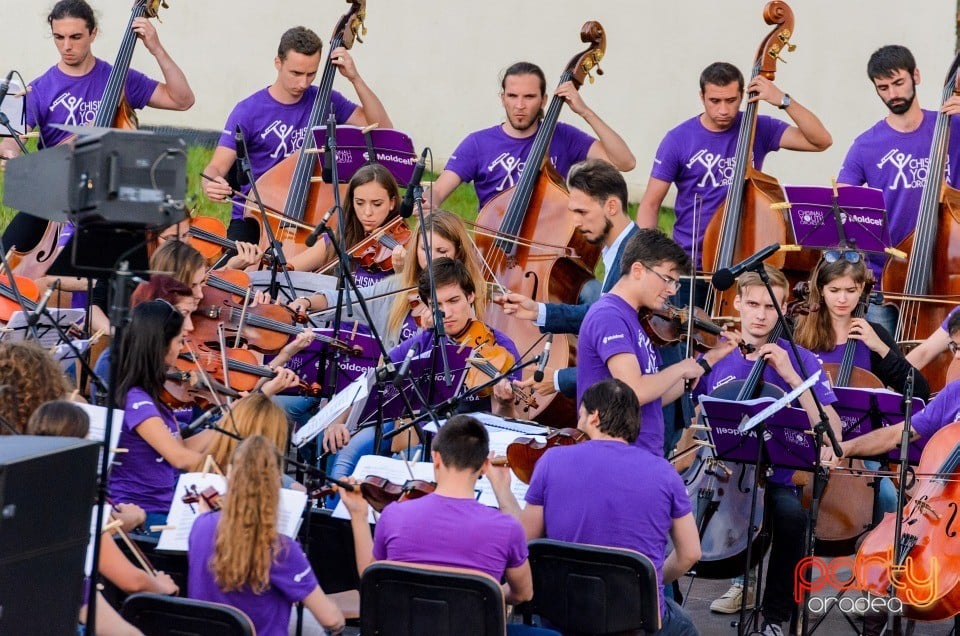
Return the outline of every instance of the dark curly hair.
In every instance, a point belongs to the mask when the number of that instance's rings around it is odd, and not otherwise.
[[[20,433],[24,432],[31,414],[43,403],[63,398],[71,389],[67,379],[56,362],[49,353],[34,342],[0,342],[0,417],[4,418]],[[0,434],[7,434],[11,432],[0,426]]]

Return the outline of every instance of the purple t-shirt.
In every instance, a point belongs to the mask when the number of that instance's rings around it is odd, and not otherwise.
[[[376,523],[373,551],[374,559],[473,569],[481,571],[500,581],[506,569],[521,566],[528,558],[527,544],[523,528],[515,518],[470,499],[454,498],[433,493],[421,498],[387,506]]]
[[[118,444],[120,448],[128,449],[126,453],[116,455],[109,477],[108,486],[111,497],[116,501],[124,503],[135,503],[149,513],[168,513],[180,471],[165,460],[135,429],[149,418],[159,418],[175,439],[180,439],[179,426],[168,409],[158,406],[142,388],[134,387],[126,394],[123,421]]]
[[[268,88],[264,88],[238,103],[230,113],[217,145],[236,151],[235,135],[237,125],[241,128],[245,140],[252,173],[258,178],[286,157],[300,149],[306,136],[312,133],[307,126],[315,98],[319,88],[312,85],[295,104],[281,104],[270,95]],[[345,123],[357,108],[356,104],[350,101],[334,90],[330,98],[330,109],[339,125]],[[238,198],[234,204],[232,214],[234,219],[243,217],[242,201]],[[241,191],[245,194],[251,189],[250,184],[245,184]]]
[[[356,267],[353,271],[354,277],[358,289],[363,289],[371,286],[394,273],[392,270],[386,271],[378,270],[374,271],[361,267]]]
[[[53,128],[54,123],[72,126],[93,126],[102,98],[113,65],[96,58],[94,68],[84,76],[76,77],[65,74],[55,64],[30,84],[32,89],[27,95],[26,118],[28,128],[40,127],[40,147],[51,147],[69,137],[72,133]],[[159,83],[137,71],[129,68],[126,80],[124,93],[127,101],[132,108],[141,109],[146,106]]]
[[[945,386],[926,406],[923,410],[913,415],[910,423],[925,443],[930,437],[946,425],[960,420],[960,381],[953,381]]]
[[[464,182],[472,181],[481,207],[497,194],[514,186],[518,183],[536,135],[523,138],[511,137],[498,125],[471,133],[463,140],[454,151],[445,167],[457,175]],[[549,150],[549,157],[561,176],[565,178],[571,166],[587,158],[587,154],[595,139],[577,128],[558,121]]]
[[[723,358],[713,366],[711,372],[701,377],[694,390],[696,395],[704,394],[711,395],[719,388],[733,381],[746,379],[756,362],[747,359],[738,351],[734,351]],[[821,374],[821,380],[812,386],[820,403],[825,406],[835,403],[838,399],[830,386],[829,379]],[[792,389],[769,363],[765,368],[762,377],[764,382],[780,388],[787,393]],[[812,374],[821,369],[821,364],[815,355],[807,349],[798,346],[803,366],[807,374]],[[773,469],[773,473],[769,480],[773,483],[788,486],[792,485],[793,469]],[[779,338],[776,343],[787,352],[794,368],[801,377],[806,377],[801,371],[788,341]],[[736,399],[735,394],[728,399]]]
[[[936,119],[936,112],[924,110],[922,123],[917,130],[907,133],[896,131],[883,119],[857,137],[848,151],[837,178],[838,183],[853,185],[865,185],[882,190],[887,211],[887,218],[892,244],[897,245],[915,229],[920,203],[929,165],[929,155]],[[960,160],[960,119],[954,117],[951,121],[950,138],[952,142],[948,152],[945,174],[948,183],[955,184],[955,176],[952,169]],[[870,261],[878,281],[886,257],[872,255]]]
[[[677,195],[675,204],[676,218],[673,236],[688,254],[692,253],[695,197],[701,197],[697,256],[699,261],[703,233],[716,210],[724,203],[730,182],[735,170],[737,141],[743,116],[741,111],[730,128],[721,132],[710,131],[703,126],[699,115],[687,120],[668,132],[662,141],[655,155],[651,177],[677,185]],[[760,115],[757,120],[752,156],[754,168],[761,169],[765,155],[779,149],[782,136],[789,124],[778,119]]]
[[[861,341],[854,341],[854,357],[853,366],[870,371],[872,367],[870,359],[870,350],[868,346]],[[826,351],[814,352],[822,364],[833,363],[838,365],[842,363],[844,352],[846,345],[842,344],[837,346],[831,351]]]
[[[617,441],[592,440],[578,445],[550,448],[537,463],[525,499],[528,504],[543,506],[546,538],[555,540],[636,550],[650,558],[656,568],[658,583],[662,583],[662,568],[672,521],[691,513],[691,506],[682,480],[671,465],[661,455]]]
[[[258,595],[247,587],[238,591],[224,592],[218,587],[209,565],[214,554],[217,525],[221,516],[220,511],[199,516],[195,521],[189,537],[188,562],[188,586],[190,598],[233,606],[246,613],[253,623],[259,636],[286,636],[290,622],[291,606],[307,597],[319,584],[301,546],[285,535],[279,535],[280,549],[270,569],[268,590]]]
[[[654,374],[658,372],[662,363],[660,354],[640,325],[637,310],[619,296],[609,293],[600,297],[589,309],[582,323],[578,340],[577,387],[577,406],[581,401],[584,391],[597,382],[612,377],[607,367],[607,361],[615,355],[624,353],[636,356],[642,374]],[[640,432],[635,444],[658,456],[663,454],[664,423],[661,398],[658,398],[641,406]]]

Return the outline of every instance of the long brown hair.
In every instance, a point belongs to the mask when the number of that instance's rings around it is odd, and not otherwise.
[[[210,567],[219,588],[224,591],[237,591],[247,586],[257,595],[268,589],[271,566],[279,551],[278,518],[280,479],[279,458],[275,445],[265,437],[256,434],[241,443],[233,454],[228,489],[223,502],[221,516],[218,522],[213,556]]]
[[[377,162],[362,166],[353,176],[349,182],[347,191],[343,201],[343,216],[345,220],[344,233],[345,240],[348,247],[354,246],[365,238],[366,233],[356,214],[353,201],[355,190],[360,186],[375,182],[383,187],[392,201],[392,206],[382,225],[386,224],[398,215],[400,201],[398,184],[387,168]]]
[[[433,233],[451,242],[455,249],[454,259],[464,263],[474,283],[475,295],[473,306],[477,318],[483,318],[488,302],[486,283],[480,263],[480,257],[462,219],[454,213],[443,210],[435,210],[424,219],[424,226],[428,234]],[[400,288],[416,287],[423,269],[419,264],[418,251],[422,235],[418,227],[414,232],[416,238],[402,274]],[[397,333],[410,310],[407,294],[400,294],[395,297],[388,316],[387,333]]]
[[[828,283],[845,276],[850,276],[857,285],[863,287],[868,281],[873,282],[872,271],[867,267],[862,257],[857,263],[851,263],[842,258],[832,263],[821,260],[810,279],[809,303],[819,305],[819,311],[800,316],[797,320],[794,336],[797,344],[815,352],[832,352],[837,346],[837,336],[830,313],[823,301],[823,289]]]
[[[260,393],[254,393],[235,402],[221,422],[222,427],[244,439],[257,435],[261,435],[267,438],[282,452],[288,447],[289,425],[285,411],[268,397]],[[237,440],[227,435],[217,435],[205,454],[212,457],[219,467],[225,467],[239,444]],[[204,460],[195,467],[195,471],[199,472],[203,470]]]

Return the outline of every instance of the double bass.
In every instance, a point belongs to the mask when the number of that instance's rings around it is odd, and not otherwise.
[[[276,237],[282,245],[287,258],[306,250],[305,240],[335,202],[332,184],[319,183],[321,170],[312,129],[325,123],[330,112],[331,94],[337,67],[332,64],[332,52],[341,46],[349,50],[365,31],[364,25],[366,0],[346,0],[351,6],[338,22],[330,40],[318,90],[306,125],[307,132],[300,150],[291,154],[256,179],[257,190],[265,207],[283,210],[282,216],[270,215],[268,219]],[[266,249],[270,245],[259,212],[248,205],[247,216],[256,220],[260,225],[260,247]],[[337,184],[343,197],[347,186]],[[336,227],[332,221],[329,227]]]
[[[753,147],[757,121],[759,102],[749,102],[742,117],[737,142],[733,171],[724,205],[713,215],[704,232],[703,247],[703,265],[715,272],[742,260],[773,243],[788,244],[788,228],[783,212],[771,207],[784,201],[784,195],[777,179],[753,167]],[[777,62],[783,50],[794,50],[790,40],[794,32],[794,16],[789,6],[781,0],[773,0],[765,5],[763,15],[765,22],[775,26],[760,45],[752,69],[751,80],[761,74],[772,82],[775,76]],[[737,290],[719,292],[711,288],[706,308],[712,316],[730,316],[733,312],[733,300]],[[785,258],[783,253],[776,253],[766,261],[779,268],[784,268]],[[807,266],[806,273],[813,267]]]
[[[891,259],[883,269],[882,286],[885,291],[903,291],[895,337],[899,342],[921,340],[934,333],[960,299],[960,192],[946,183],[947,158],[951,116],[938,111],[929,154],[929,163],[915,230],[896,247],[910,256],[906,263]],[[922,370],[933,392],[945,386],[947,370],[953,357],[947,352],[943,352]],[[943,87],[941,103],[960,92],[960,52],[951,65]],[[945,302],[925,302],[923,297],[929,295]]]
[[[561,96],[553,96],[539,127],[518,184],[493,198],[480,210],[476,223],[476,243],[499,287],[526,295],[538,302],[576,304],[580,290],[593,276],[600,254],[600,248],[587,242],[573,224],[567,208],[568,194],[564,181],[550,161],[548,151],[564,101]],[[590,43],[587,49],[573,56],[561,75],[560,84],[571,80],[578,89],[603,56],[606,46],[605,32],[599,22],[587,21],[580,31],[581,42]],[[542,346],[542,335],[533,323],[506,316],[499,305],[491,304],[484,319],[485,324],[509,334],[520,352],[528,352]],[[574,402],[559,394],[540,399],[539,409],[531,411],[530,417],[539,421],[564,422],[576,421]],[[551,347],[554,366],[567,367],[576,365],[575,336],[556,334]]]
[[[126,100],[124,93],[125,84],[133,53],[139,37],[133,29],[134,20],[141,17],[153,18],[158,16],[160,6],[167,6],[163,0],[135,0],[125,32],[112,68],[93,123],[94,127],[109,127],[128,130],[137,129],[139,125],[136,113]],[[44,276],[48,269],[62,249],[58,244],[64,228],[62,223],[49,221],[39,242],[33,249],[26,252],[12,250],[11,259],[15,273],[34,279]],[[70,137],[65,143],[71,143],[76,137]]]

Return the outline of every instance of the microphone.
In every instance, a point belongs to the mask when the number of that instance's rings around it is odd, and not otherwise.
[[[222,409],[222,407],[218,405],[212,405],[197,418],[181,429],[181,434],[185,436],[191,435],[204,426],[211,417]]]
[[[394,385],[398,386],[403,380],[408,375],[412,360],[416,351],[416,344],[408,349],[400,368],[395,376],[393,380]]]
[[[235,137],[236,155],[238,160],[242,161],[247,158],[247,150],[244,136],[238,123],[235,130]]]
[[[740,275],[745,272],[754,269],[781,248],[778,242],[762,249],[756,253],[739,263],[727,268],[720,269],[713,274],[712,283],[717,290],[722,291],[729,289]]]
[[[401,203],[399,211],[399,215],[403,218],[409,218],[413,212],[415,200],[414,191],[420,185],[424,171],[426,159],[429,148],[424,148],[419,160],[416,164],[414,171]]]
[[[319,223],[307,237],[304,242],[307,247],[313,247],[316,243],[320,234],[324,231],[330,219],[337,208],[334,204],[326,213]]]
[[[8,93],[9,87],[15,71],[11,70],[6,76],[4,80],[0,84],[0,103],[1,105]]]
[[[51,285],[46,291],[40,302],[36,306],[34,311],[28,316],[28,325],[33,326],[39,321],[47,307],[47,305],[55,289],[56,285]]]
[[[326,151],[324,154],[321,176],[324,183],[330,184],[333,179],[333,175],[332,162],[335,161],[334,152],[336,148],[336,121],[332,113],[327,119],[326,128]]]
[[[540,359],[536,370],[533,377],[535,382],[542,382],[544,378],[544,374],[545,368],[549,360],[553,337],[554,333],[549,333],[547,337],[546,343],[542,352],[540,355]]]

